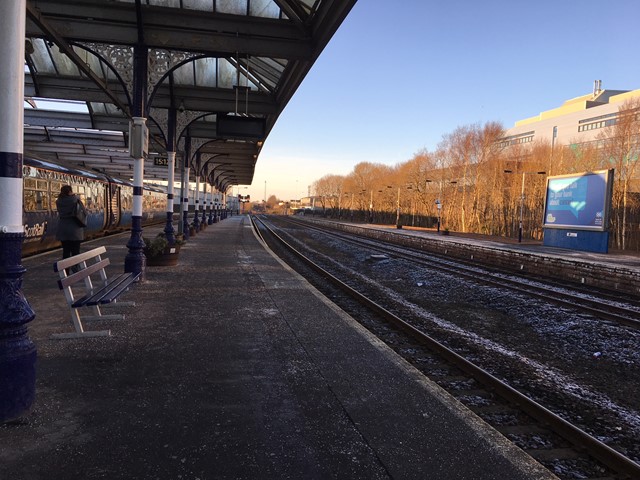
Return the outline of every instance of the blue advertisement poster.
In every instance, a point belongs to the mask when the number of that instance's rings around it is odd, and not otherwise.
[[[548,177],[544,219],[544,228],[568,228],[594,230],[601,231],[606,229],[608,225],[608,213],[611,196],[611,184],[613,169],[600,171],[552,177]]]

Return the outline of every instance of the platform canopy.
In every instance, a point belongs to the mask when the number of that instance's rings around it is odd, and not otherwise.
[[[28,0],[25,59],[25,153],[87,167],[124,179],[131,178],[133,161],[129,155],[129,122],[132,116],[146,117],[150,136],[144,179],[167,179],[166,152],[171,149],[170,111],[174,110],[176,119],[175,142],[179,158],[186,153],[191,165],[191,179],[198,175],[222,189],[232,185],[248,185],[252,183],[255,165],[264,142],[280,114],[319,55],[357,0]],[[146,56],[146,92],[141,99],[138,79],[140,51]],[[135,115],[142,101],[144,115]]]

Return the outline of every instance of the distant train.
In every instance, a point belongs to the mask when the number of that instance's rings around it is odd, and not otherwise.
[[[25,235],[22,252],[23,257],[58,247],[60,243],[55,238],[58,219],[55,202],[62,185],[71,185],[75,194],[80,196],[87,210],[88,215],[85,240],[129,229],[132,223],[133,184],[96,172],[75,167],[69,167],[46,160],[25,156],[23,162],[24,197],[23,202],[23,222]],[[166,190],[157,187],[145,186],[143,190],[143,226],[166,221]]]

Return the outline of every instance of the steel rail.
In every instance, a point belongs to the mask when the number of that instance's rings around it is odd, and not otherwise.
[[[504,288],[551,302],[561,306],[577,309],[632,328],[640,329],[640,320],[624,315],[628,313],[640,315],[638,312],[609,304],[601,305],[597,301],[566,293],[559,292],[547,287],[526,284],[506,278],[502,278],[480,266],[468,266],[459,260],[444,260],[431,253],[418,251],[422,255],[429,255],[432,260],[427,261],[405,250],[415,250],[405,246],[402,252],[400,247],[392,246],[377,246],[372,244],[381,242],[372,238],[356,239],[343,233],[324,228],[304,222],[293,221],[287,218],[290,223],[331,235],[356,245],[363,246],[384,253],[392,252],[395,256],[420,263],[428,267],[469,279],[477,283],[482,283],[500,288]],[[512,277],[514,273],[503,273]],[[483,277],[477,276],[481,272]],[[449,265],[455,262],[455,266]]]

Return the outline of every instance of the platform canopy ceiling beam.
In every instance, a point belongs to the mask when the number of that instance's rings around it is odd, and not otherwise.
[[[232,166],[226,175],[227,183],[249,185],[252,181],[256,163],[265,140],[288,102],[319,55],[357,0],[27,0],[25,98],[31,107],[25,109],[25,149],[46,157],[75,162],[115,175],[129,171],[128,160],[123,169],[115,166],[127,152],[114,155],[100,151],[104,143],[98,135],[86,135],[86,142],[76,138],[62,146],[71,129],[117,131],[122,145],[115,145],[118,150],[127,149],[132,96],[133,49],[147,48],[148,90],[148,111],[145,115],[150,135],[149,157],[144,167],[151,177],[161,178],[167,149],[169,110],[176,110],[178,158],[181,158],[179,135],[188,135],[203,154],[223,155]],[[48,98],[84,104],[84,111],[62,114],[42,107]],[[83,143],[84,152],[76,152],[67,145]],[[93,166],[90,153],[96,154]]]

